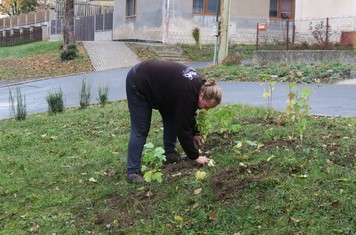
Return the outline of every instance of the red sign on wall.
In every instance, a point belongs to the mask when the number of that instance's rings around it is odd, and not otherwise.
[[[266,31],[266,23],[258,23],[258,31]]]

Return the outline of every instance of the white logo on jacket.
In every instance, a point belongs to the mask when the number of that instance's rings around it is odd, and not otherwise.
[[[199,77],[199,75],[195,70],[195,69],[191,67],[186,67],[188,68],[184,69],[182,73],[184,77],[188,78],[189,80],[193,80],[194,78]]]

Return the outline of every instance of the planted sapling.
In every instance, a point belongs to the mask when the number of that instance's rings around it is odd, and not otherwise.
[[[261,77],[262,81],[261,85],[265,85],[266,87],[263,94],[263,98],[267,99],[267,114],[266,119],[268,119],[272,118],[273,114],[272,103],[272,98],[274,87],[276,83],[276,81],[270,81],[270,75],[268,74],[262,74]]]
[[[142,159],[142,165],[141,170],[144,174],[144,180],[150,184],[155,180],[160,183],[162,182],[162,174],[161,170],[163,166],[163,162],[167,160],[164,154],[165,152],[163,148],[161,147],[156,147],[156,149],[152,143],[148,143],[144,145],[144,151]],[[148,195],[152,195],[151,190],[150,188]]]
[[[306,129],[307,123],[305,116],[309,114],[309,107],[310,109],[309,101],[309,97],[311,93],[311,89],[309,88],[303,88],[299,86],[297,86],[295,82],[289,82],[288,91],[289,89],[288,97],[287,101],[286,114],[291,117],[293,123],[296,119],[297,120],[300,139],[303,140],[303,137]],[[297,88],[294,90],[292,89]]]

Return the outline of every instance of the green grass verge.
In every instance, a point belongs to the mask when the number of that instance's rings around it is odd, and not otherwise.
[[[307,128],[302,141],[299,137],[297,125],[284,116],[283,121],[276,122],[278,113],[270,120],[265,120],[266,109],[238,105],[218,107],[208,112],[206,117],[209,133],[204,149],[216,162],[216,166],[199,168],[189,162],[166,166],[163,184],[153,183],[151,188],[154,195],[150,197],[145,196],[149,185],[137,186],[128,184],[125,179],[126,169],[127,142],[129,135],[129,116],[126,102],[112,102],[103,107],[92,105],[86,109],[72,108],[59,115],[37,114],[28,116],[25,121],[19,122],[11,119],[0,121],[0,226],[1,234],[28,234],[36,232],[43,234],[354,234],[356,202],[354,195],[355,189],[356,118],[344,118],[306,117]],[[156,146],[162,146],[162,126],[158,112],[154,112],[152,125],[148,140]],[[198,171],[205,171],[205,179],[197,179],[194,174]],[[232,132],[230,126],[241,125]]]
[[[34,42],[26,44],[9,47],[4,47],[0,48],[0,80],[34,79],[73,74],[92,71],[93,69],[90,60],[81,43],[77,44],[77,47],[79,51],[79,55],[75,60],[65,61],[61,61],[60,55],[62,42],[55,42],[41,41],[39,42]]]
[[[29,43],[25,44],[8,47],[0,47],[0,58],[2,59],[17,58],[24,58],[24,57],[47,53],[50,51],[58,50],[63,43],[62,41],[55,42],[43,41],[39,41],[37,42]]]
[[[342,63],[337,61],[335,62],[329,62],[301,63],[289,63],[279,64],[273,63],[266,65],[256,65],[252,63],[234,65],[230,66],[222,65],[208,67],[203,69],[199,69],[200,74],[208,78],[214,78],[219,80],[232,81],[238,81],[261,82],[263,77],[267,76],[272,81],[285,82],[290,81],[306,83],[333,83],[350,78],[350,74],[351,70],[356,70],[356,65]]]
[[[213,44],[204,44],[201,49],[197,48],[195,45],[185,44],[179,44],[179,45],[183,50],[186,55],[193,61],[213,61],[214,57],[215,45]],[[228,50],[229,51],[229,55],[237,53],[239,53],[241,59],[251,59],[253,56],[253,52],[255,49],[255,45],[235,44],[230,44]]]

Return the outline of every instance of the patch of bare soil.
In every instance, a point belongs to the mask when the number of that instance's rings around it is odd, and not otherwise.
[[[105,211],[101,209],[97,211],[96,216],[94,223],[97,225],[105,225],[108,230],[128,228],[134,225],[137,220],[144,218],[151,218],[151,212],[143,205],[137,204],[137,202],[148,198],[144,192],[140,192],[136,195],[130,195],[126,197],[119,195],[114,195],[107,199],[106,199]],[[135,200],[135,205],[138,205],[138,209],[137,207],[133,212],[132,210],[133,200]],[[138,201],[135,199],[139,199]]]
[[[175,181],[181,179],[182,177],[189,176],[195,172],[195,169],[201,168],[201,166],[197,165],[194,161],[188,160],[182,162],[174,164],[168,164],[163,167],[162,172],[164,176],[167,179]]]
[[[224,131],[226,132],[220,133],[210,133],[208,137],[206,143],[204,143],[203,151],[209,151],[215,148],[216,147],[232,147],[234,144],[233,137],[232,139],[233,135],[231,132]]]
[[[232,198],[233,196],[234,195],[240,192],[245,189],[247,185],[253,182],[257,182],[257,179],[251,178],[242,178],[242,180],[239,176],[239,172],[240,172],[239,168],[235,168],[233,169],[229,169],[225,171],[223,171],[219,174],[212,180],[211,187],[216,199],[216,200],[220,201]]]

